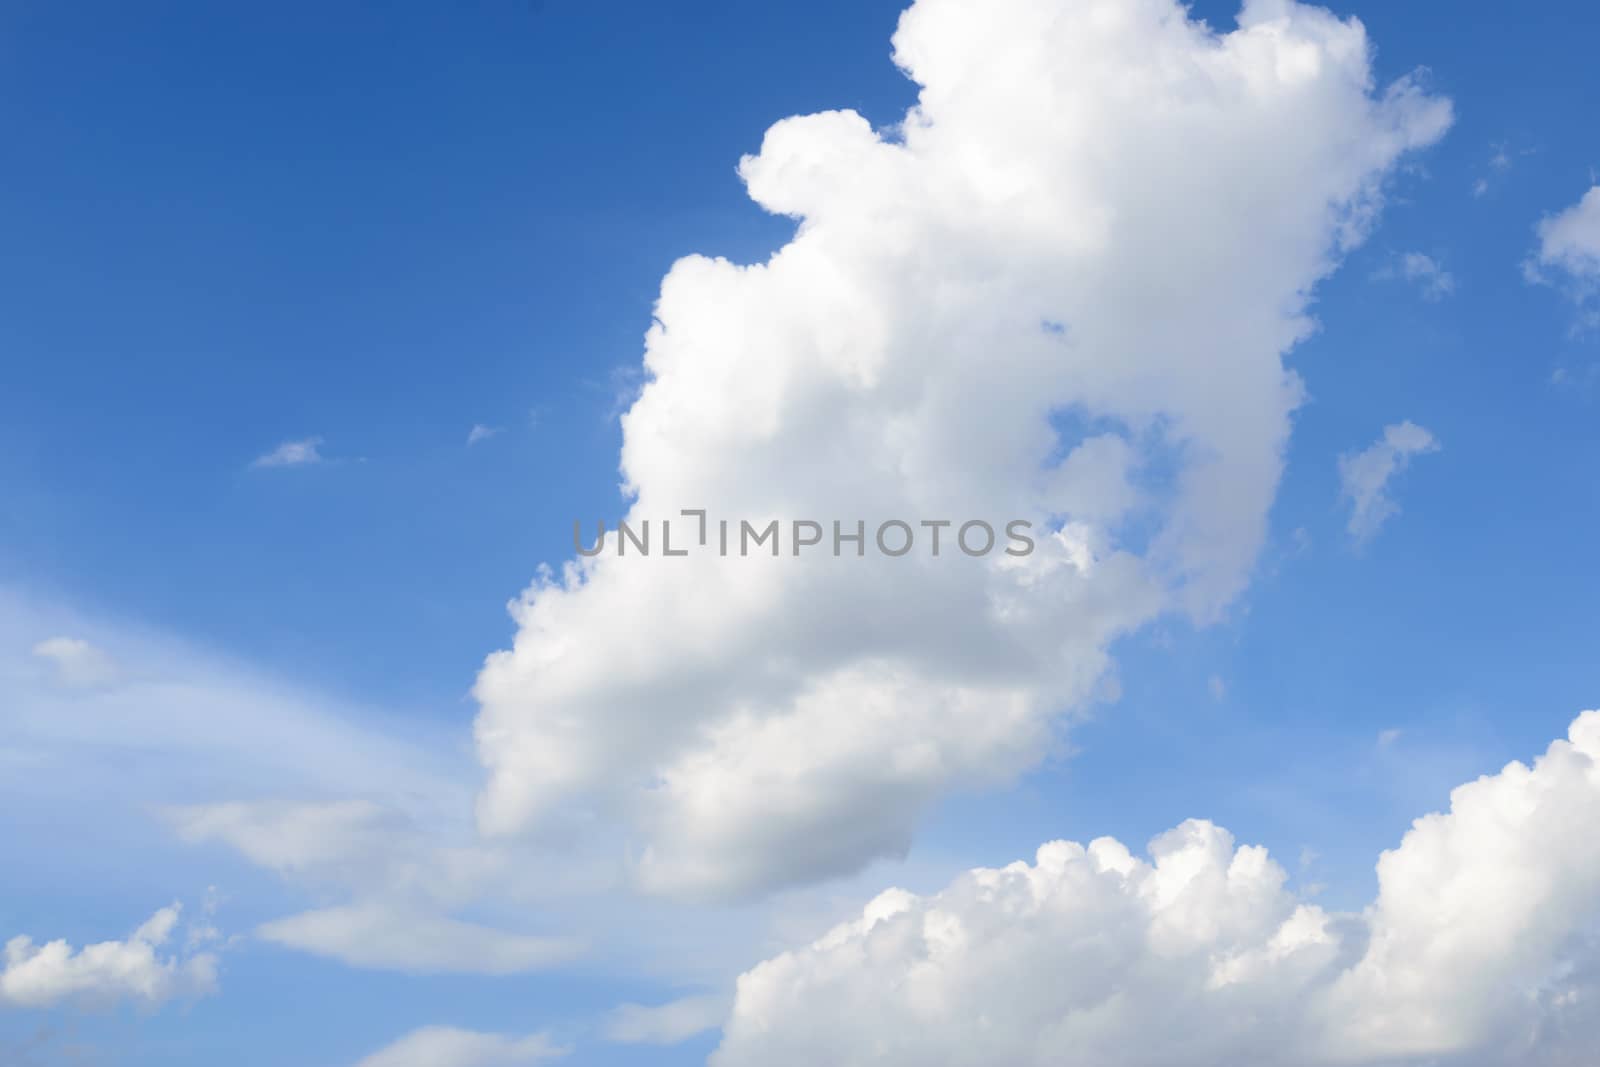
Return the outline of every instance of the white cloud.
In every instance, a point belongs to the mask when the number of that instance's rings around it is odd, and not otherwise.
[[[0,585],[0,751],[26,752],[40,774],[21,783],[0,774],[0,801],[15,803],[12,787],[33,789],[32,798],[55,797],[54,788],[92,797],[97,820],[116,807],[183,803],[220,794],[350,795],[420,808],[471,808],[473,763],[456,727],[391,716],[296,686],[206,646]],[[60,684],[69,680],[102,682],[96,685]],[[40,641],[39,634],[71,635]],[[40,659],[55,669],[39,671]]]
[[[1564,289],[1581,310],[1580,325],[1592,326],[1600,322],[1600,312],[1594,309],[1592,302],[1600,291],[1600,184],[1589,190],[1577,204],[1542,220],[1536,229],[1540,244],[1524,265],[1524,273],[1530,281],[1555,285]]]
[[[750,960],[750,944],[768,944],[774,912],[793,913],[794,894],[761,909],[691,909],[629,895],[614,835],[586,832],[538,841],[485,842],[477,837],[471,813],[478,771],[458,721],[388,714],[300,686],[197,644],[0,587],[0,836],[19,854],[49,852],[52,870],[65,879],[97,876],[111,865],[145,873],[165,887],[173,868],[190,884],[214,884],[224,848],[283,879],[283,888],[237,904],[268,920],[326,908],[383,909],[391,914],[462,923],[444,927],[461,941],[446,954],[462,967],[509,967],[493,950],[474,957],[460,949],[487,927],[524,950],[514,965],[533,964],[539,946],[584,945],[586,965],[678,987],[723,984]],[[118,685],[89,688],[62,686],[30,653],[42,633],[78,636],[124,666]],[[365,963],[428,971],[438,959],[403,959],[394,948],[387,959]],[[192,936],[198,914],[185,913]]]
[[[666,987],[726,988],[751,958],[751,944],[790,943],[838,915],[841,900],[852,899],[885,877],[880,871],[865,872],[852,886],[785,893],[757,906],[729,909],[638,898],[622,879],[613,837],[591,833],[542,843],[475,841],[470,824],[419,818],[363,800],[226,803],[167,808],[162,815],[184,841],[197,845],[224,845],[309,898],[315,910],[272,920],[254,931],[264,941],[364,968],[415,974],[512,974],[553,968],[581,955],[586,969],[663,983]],[[626,1016],[638,1028],[653,1024],[659,1037],[687,1024],[695,999]],[[894,865],[899,878],[930,867],[942,878],[954,861],[923,857],[920,862]]]
[[[369,903],[316,910],[265,923],[256,935],[269,942],[339,960],[348,966],[420,974],[458,973],[503,976],[542,969],[569,961],[581,952],[581,945],[571,940],[526,936],[425,912]]]
[[[255,469],[300,466],[322,463],[325,458],[319,453],[323,440],[319,435],[299,440],[284,442],[271,451],[256,458],[251,465]]]
[[[453,725],[394,719],[303,691],[209,651],[152,633],[70,613],[0,589],[0,812],[0,837],[27,832],[33,846],[60,850],[64,864],[78,861],[60,840],[126,841],[123,862],[141,863],[157,814],[188,843],[223,843],[316,898],[321,909],[266,927],[275,940],[363,966],[498,973],[528,969],[572,954],[573,943],[502,928],[526,912],[523,886],[558,892],[582,857],[551,873],[538,868],[545,857],[483,847],[471,823],[474,765]],[[131,665],[116,685],[66,686],[41,674],[27,654],[30,636],[68,632],[99,658]],[[47,649],[74,671],[93,660],[77,647],[56,642]],[[297,802],[219,800],[237,796],[344,797]],[[491,890],[500,913],[490,916],[482,899]]]
[[[1592,363],[1581,367],[1557,367],[1552,371],[1548,380],[1550,385],[1558,388],[1571,390],[1586,398],[1593,392],[1596,384],[1600,382],[1600,363]]]
[[[690,909],[628,895],[614,836],[588,832],[538,841],[480,841],[471,816],[477,769],[459,722],[392,715],[300,686],[202,646],[88,612],[0,588],[0,835],[20,854],[47,850],[61,878],[95,877],[110,865],[149,873],[153,854],[193,885],[214,883],[223,848],[282,878],[283,889],[240,904],[269,920],[326,908],[384,909],[390,914],[459,922],[459,944],[448,952],[462,967],[475,958],[461,949],[486,927],[526,950],[514,965],[532,964],[538,947],[583,943],[589,965],[675,985],[724,983],[749,961],[749,945],[766,942],[772,908]],[[30,653],[41,634],[72,634],[124,665],[118,685],[90,688],[61,686]],[[365,963],[428,971],[438,959],[402,959],[394,948],[387,959]],[[476,967],[506,969],[494,951],[479,954]]]
[[[499,879],[532,877],[500,851],[459,839],[441,828],[426,832],[401,812],[363,800],[319,803],[230,803],[173,808],[166,815],[182,837],[192,843],[224,842],[257,864],[309,888],[346,894],[351,903],[309,911],[265,923],[255,933],[265,941],[341,961],[349,966],[421,974],[454,973],[505,975],[541,969],[569,961],[581,952],[583,946],[573,938],[532,936],[451,917],[446,913],[473,901]]]
[[[1409,421],[1388,425],[1379,440],[1361,452],[1340,456],[1339,463],[1342,496],[1351,504],[1351,514],[1347,524],[1348,533],[1360,544],[1370,540],[1399,509],[1392,496],[1390,487],[1392,480],[1405,470],[1413,457],[1437,451],[1440,447],[1429,431]]]
[[[1281,357],[1315,327],[1305,311],[1311,290],[1371,224],[1395,161],[1444,131],[1450,107],[1408,81],[1374,92],[1369,43],[1360,24],[1283,0],[1251,0],[1233,33],[1214,34],[1173,1],[920,0],[900,20],[894,58],[922,88],[917,107],[888,132],[847,111],[784,119],[739,169],[755,202],[798,220],[797,236],[763,265],[685,257],[667,274],[645,346],[646,384],[623,419],[622,468],[637,521],[702,507],[735,520],[1027,519],[1064,526],[1020,566],[947,558],[587,559],[533,586],[513,609],[519,630],[512,650],[491,656],[478,679],[477,748],[491,775],[479,802],[479,825],[496,834],[600,817],[632,828],[644,887],[675,894],[731,894],[836,875],[906,849],[918,819],[946,789],[1003,782],[1037,762],[1053,743],[1059,714],[1089,700],[1109,664],[1108,644],[1166,610],[1215,619],[1244,585],[1262,543],[1300,385]],[[1128,520],[1150,540],[1120,536]]]
[[[26,758],[27,774],[0,775],[0,801],[56,802],[58,817],[77,804],[89,804],[98,825],[109,813],[241,792],[338,793],[396,800],[414,806],[469,806],[471,759],[443,727],[389,718],[300,689],[203,647],[34,599],[0,586],[0,740],[0,750]],[[49,641],[41,654],[39,633],[72,634],[71,646]],[[64,670],[80,682],[91,677],[116,684],[62,685]],[[41,656],[58,669],[43,678],[34,662]]]
[[[772,958],[744,974],[714,1067],[850,1064],[1041,1065],[1073,1061],[1100,1065],[1365,1064],[1576,1064],[1588,1062],[1600,1029],[1600,946],[1600,836],[1591,832],[1600,810],[1600,712],[1586,712],[1530,769],[1519,762],[1453,791],[1450,812],[1423,817],[1378,864],[1378,897],[1359,915],[1326,911],[1285,890],[1286,874],[1260,847],[1236,847],[1230,834],[1207,822],[1191,821],[1156,839],[1146,862],[1112,839],[1043,845],[1033,864],[973,870],[931,897],[892,889],[810,946]]]
[[[502,433],[501,427],[494,427],[482,424],[474,424],[470,430],[466,442],[468,446],[474,445]]]
[[[1539,262],[1592,280],[1600,276],[1600,186],[1590,189],[1576,205],[1542,221],[1537,229],[1540,240],[1538,252]]]
[[[174,807],[165,814],[182,838],[192,843],[224,842],[256,864],[314,888],[344,888],[366,895],[385,894],[454,902],[467,895],[473,885],[506,872],[499,856],[472,843],[455,843],[445,833],[427,834],[402,812],[365,799],[324,802],[235,802]]]
[[[217,959],[212,953],[178,953],[163,956],[160,952],[178,923],[181,907],[176,904],[158,911],[125,940],[100,942],[75,949],[62,939],[39,945],[26,936],[13,937],[4,946],[4,969],[0,973],[0,1004],[39,1009],[69,1002],[104,1005],[126,1000],[154,1008],[171,999],[204,995],[215,990]]]
[[[116,681],[120,673],[116,662],[106,653],[83,639],[59,636],[40,641],[32,647],[32,655],[53,664],[58,682],[69,687],[91,688],[110,684]]]
[[[665,1045],[676,1044],[719,1026],[727,1016],[730,1004],[728,997],[714,994],[683,998],[658,1005],[623,1004],[613,1011],[605,1027],[605,1039],[616,1043]]]
[[[565,1050],[554,1045],[546,1035],[538,1034],[519,1038],[436,1026],[417,1030],[384,1049],[361,1060],[357,1067],[515,1067],[542,1062],[563,1055]]]
[[[1375,280],[1402,280],[1416,285],[1426,300],[1437,301],[1453,293],[1455,288],[1455,277],[1430,256],[1417,252],[1408,252],[1400,255],[1373,274]]]
[[[1501,142],[1491,145],[1492,152],[1488,161],[1488,172],[1475,179],[1472,185],[1472,193],[1474,197],[1481,198],[1489,193],[1494,186],[1499,183],[1512,168],[1514,160],[1509,144]],[[1517,155],[1530,155],[1532,150],[1521,150]]]

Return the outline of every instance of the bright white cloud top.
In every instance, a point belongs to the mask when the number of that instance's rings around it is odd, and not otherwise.
[[[558,1061],[717,1067],[1596,1067],[1600,1012],[1600,724],[1592,693],[1599,430],[1600,198],[1573,103],[1600,94],[1600,66],[1526,19],[1439,35],[1438,11],[1368,2],[1383,38],[1309,0],[907,0],[890,44],[881,6],[790,2],[707,22],[658,5],[414,5],[376,35],[361,12],[300,29],[238,6],[186,28],[135,18],[107,27],[39,5],[1,66],[50,108],[15,108],[9,130],[22,245],[0,382],[0,838],[0,1067],[101,1060],[178,1067],[241,1061],[357,1067],[516,1067]],[[1426,70],[1476,101],[1510,78],[1533,94],[1511,134],[1478,117],[1469,143],[1435,154],[1454,117]],[[756,263],[688,254],[667,268],[661,249],[760,249]],[[963,552],[969,519],[999,530],[999,550]],[[640,272],[659,285],[649,329],[636,334]],[[900,523],[916,549],[898,557],[875,534]],[[620,555],[619,518],[653,546]],[[777,532],[744,555],[741,523]],[[200,908],[153,907],[211,885]],[[1022,520],[1033,550],[1004,552]],[[1513,548],[1515,574],[1482,566]]]
[[[724,895],[819,879],[904,850],[920,816],[944,790],[1002,782],[1040,760],[1063,712],[1084,703],[1108,668],[1107,644],[1168,610],[1215,619],[1245,584],[1262,543],[1300,385],[1283,356],[1312,330],[1308,294],[1369,227],[1396,161],[1444,133],[1451,107],[1410,80],[1375,86],[1363,27],[1316,8],[1274,0],[1247,3],[1235,32],[1216,34],[1171,0],[1084,2],[919,0],[900,20],[894,60],[922,87],[918,103],[895,129],[877,130],[848,110],[781,120],[739,169],[756,204],[799,221],[796,236],[763,265],[686,257],[665,278],[644,355],[648,382],[623,420],[622,465],[634,520],[671,518],[688,507],[748,520],[1027,519],[1061,528],[1023,562],[956,558],[582,559],[531,588],[513,610],[520,628],[512,649],[489,658],[478,680],[477,750],[491,775],[478,804],[482,829],[504,835],[596,814],[632,827],[642,886],[671,894]]]
[[[1600,838],[1589,831],[1600,808],[1600,712],[1589,711],[1530,768],[1519,762],[1453,791],[1449,813],[1425,816],[1378,862],[1378,897],[1359,915],[1328,912],[1285,889],[1286,873],[1259,847],[1237,847],[1229,833],[1205,821],[1189,821],[1153,841],[1147,861],[1112,839],[1044,844],[1033,862],[972,871],[931,897],[890,889],[868,904],[860,916],[806,947],[769,960],[744,974],[714,1067],[817,1064],[948,1065],[1093,1063],[1097,1065],[1370,1064],[1406,1062],[1573,1065],[1590,1062],[1600,1031],[1600,942]]]
[[[175,998],[202,996],[216,989],[217,957],[209,952],[162,952],[179,920],[181,908],[176,904],[158,911],[125,940],[100,942],[75,949],[63,939],[37,945],[29,936],[14,936],[4,945],[4,969],[0,971],[0,1005],[40,1009],[70,1002],[102,1007],[128,1000],[152,1008]]]

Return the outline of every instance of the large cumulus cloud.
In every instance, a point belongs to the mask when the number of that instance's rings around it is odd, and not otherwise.
[[[1600,1032],[1600,946],[1593,940],[1600,915],[1600,839],[1591,830],[1600,812],[1600,712],[1590,711],[1532,767],[1518,763],[1454,790],[1450,812],[1423,817],[1378,863],[1379,895],[1361,914],[1333,914],[1286,891],[1284,871],[1259,847],[1237,847],[1226,830],[1193,820],[1155,840],[1144,860],[1113,839],[1045,844],[1033,862],[971,871],[929,898],[893,889],[810,946],[771,959],[744,974],[714,1067],[803,1064],[946,1065],[1276,1065],[1417,1063],[1574,1065],[1591,1062]]]
[[[511,834],[594,817],[630,827],[643,886],[668,893],[732,894],[836,874],[905,848],[917,819],[942,790],[1001,782],[1042,758],[1063,712],[1083,703],[1108,669],[1108,644],[1166,610],[1214,619],[1241,590],[1260,548],[1300,385],[1283,356],[1310,331],[1309,293],[1371,222],[1385,177],[1404,153],[1438,138],[1450,108],[1409,81],[1376,87],[1361,24],[1284,0],[1251,0],[1231,33],[1215,33],[1172,0],[917,0],[894,35],[894,59],[921,88],[918,103],[890,130],[845,110],[784,119],[739,169],[756,204],[798,220],[795,237],[761,265],[689,256],[665,277],[645,352],[646,386],[623,420],[622,468],[635,524],[698,508],[738,521],[1028,519],[1053,532],[1031,556],[784,557],[582,558],[532,586],[515,606],[515,645],[489,658],[478,680],[477,749],[490,774],[478,812],[485,831]]]

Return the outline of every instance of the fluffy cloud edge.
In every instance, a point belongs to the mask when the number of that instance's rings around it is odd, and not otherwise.
[[[173,999],[197,998],[217,991],[218,956],[211,952],[192,952],[192,947],[163,956],[161,952],[178,924],[183,907],[177,902],[156,912],[125,939],[88,944],[77,950],[60,938],[40,945],[24,934],[11,938],[4,946],[4,969],[0,973],[0,1003],[25,1008],[47,1008],[66,1003],[81,1003],[93,1006],[129,1001],[152,1010]],[[190,942],[208,940],[204,935]]]
[[[1283,359],[1312,330],[1309,295],[1371,227],[1400,157],[1443,136],[1452,108],[1411,77],[1380,87],[1363,25],[1307,4],[1250,0],[1232,31],[1217,32],[1173,0],[1071,4],[918,0],[900,18],[893,59],[919,86],[918,103],[888,129],[847,110],[793,116],[774,123],[739,172],[758,206],[799,221],[794,238],[758,265],[687,255],[665,276],[645,346],[646,383],[623,419],[622,470],[634,524],[711,506],[737,519],[1030,516],[1050,533],[1020,566],[929,566],[907,581],[908,561],[831,568],[817,561],[581,558],[539,579],[513,607],[518,636],[479,672],[475,743],[488,776],[476,807],[481,831],[509,839],[578,824],[616,827],[645,892],[696,900],[746,897],[850,874],[883,857],[905,854],[923,817],[950,791],[1009,783],[1058,743],[1067,719],[1096,700],[1116,640],[1168,612],[1214,621],[1246,586],[1263,543],[1301,385]]]
[[[935,895],[886,890],[848,921],[805,947],[771,958],[743,974],[713,1067],[855,1064],[1042,1065],[1059,1062],[1063,1051],[1098,1065],[1355,1064],[1580,1064],[1600,1031],[1600,841],[1589,831],[1600,814],[1600,711],[1587,711],[1531,767],[1518,761],[1453,790],[1448,811],[1424,816],[1378,861],[1379,895],[1359,914],[1329,912],[1285,890],[1286,874],[1260,847],[1237,846],[1229,833],[1205,821],[1190,821],[1154,840],[1144,860],[1113,839],[1045,844],[1030,863],[969,871]]]
[[[1571,332],[1580,334],[1600,327],[1600,185],[1593,185],[1575,204],[1541,219],[1535,228],[1537,243],[1532,253],[1522,262],[1524,278],[1532,284],[1548,285],[1564,293],[1577,311]]]

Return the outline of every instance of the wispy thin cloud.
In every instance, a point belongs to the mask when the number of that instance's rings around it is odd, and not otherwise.
[[[479,423],[472,426],[467,437],[466,444],[470,446],[475,445],[491,438],[504,431],[501,427],[491,426]]]
[[[313,436],[302,439],[284,442],[271,451],[256,458],[251,464],[251,469],[263,469],[312,465],[325,462],[319,448],[323,443],[323,437]]]
[[[1347,529],[1358,546],[1370,540],[1389,518],[1398,513],[1399,507],[1393,499],[1390,486],[1394,478],[1406,469],[1413,457],[1439,450],[1440,446],[1429,431],[1409,421],[1388,425],[1379,440],[1361,452],[1340,456],[1339,463],[1342,496],[1352,504]]]
[[[604,1028],[604,1036],[609,1042],[628,1044],[673,1045],[717,1027],[728,1017],[732,998],[720,993],[688,997],[658,1005],[622,1004],[611,1013]]]
[[[1509,143],[1503,141],[1491,143],[1485,172],[1480,173],[1474,180],[1471,186],[1471,191],[1474,198],[1482,198],[1490,193],[1512,169],[1517,157],[1532,155],[1537,150],[1529,148],[1517,150],[1512,149]]]
[[[1377,281],[1402,281],[1416,285],[1426,300],[1437,301],[1453,293],[1455,289],[1455,277],[1434,258],[1419,252],[1407,252],[1397,256],[1373,273],[1372,278]]]
[[[650,380],[649,374],[644,368],[630,365],[612,366],[604,378],[589,378],[582,383],[588,388],[608,397],[608,405],[605,411],[606,421],[615,421],[635,403]],[[536,420],[540,411],[537,407],[531,414]]]
[[[83,639],[63,636],[57,636],[40,641],[31,648],[33,656],[53,665],[58,683],[73,688],[90,688],[112,684],[118,679],[120,672],[116,663],[107,653]]]
[[[556,1045],[543,1033],[522,1037],[470,1031],[441,1026],[430,1026],[412,1032],[393,1044],[360,1061],[357,1067],[518,1067],[563,1056],[567,1050]]]
[[[1594,393],[1596,384],[1600,382],[1600,363],[1591,363],[1585,366],[1559,366],[1552,371],[1548,379],[1550,385],[1556,388],[1575,391],[1586,400]]]

